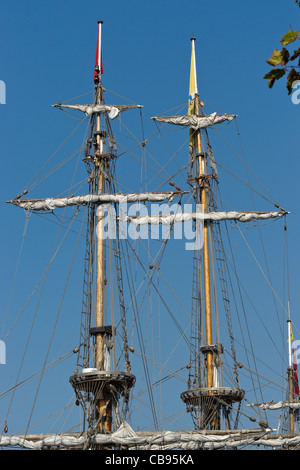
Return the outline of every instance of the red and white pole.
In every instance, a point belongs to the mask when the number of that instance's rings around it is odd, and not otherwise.
[[[103,21],[98,21],[98,34],[96,52],[95,62],[94,79],[95,84],[97,84],[100,82],[101,74],[103,74],[102,52],[101,45],[101,27],[103,23]]]

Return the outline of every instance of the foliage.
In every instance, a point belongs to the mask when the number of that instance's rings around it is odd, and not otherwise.
[[[270,58],[266,62],[270,65],[274,67],[264,77],[264,79],[267,79],[269,88],[273,87],[275,81],[279,79],[287,73],[287,84],[288,94],[292,93],[292,88],[293,84],[296,80],[300,80],[300,47],[294,50],[293,53],[289,51],[284,46],[281,50],[275,49],[274,50]],[[281,45],[286,46],[300,39],[300,31],[291,30],[287,33],[281,38]],[[296,66],[294,61],[298,64]]]
[[[300,80],[300,47],[292,52],[287,50],[285,46],[286,46],[300,39],[300,31],[291,30],[285,34],[281,39],[281,45],[283,46],[281,50],[275,49],[274,50],[271,56],[266,62],[273,67],[263,78],[267,79],[269,88],[273,87],[275,81],[287,74],[287,82],[286,84],[289,95],[292,92],[293,84],[296,80]],[[300,0],[295,0],[297,5],[300,7]]]

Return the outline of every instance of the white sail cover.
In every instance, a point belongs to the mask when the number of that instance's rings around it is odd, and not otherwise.
[[[237,116],[233,114],[229,114],[217,115],[217,113],[213,113],[209,115],[199,116],[194,115],[174,116],[160,116],[152,117],[152,119],[161,122],[177,125],[184,126],[188,126],[196,130],[206,128],[209,126],[227,121],[231,121]]]
[[[83,195],[61,198],[30,199],[24,200],[20,199],[16,199],[8,202],[27,210],[34,211],[46,211],[53,210],[57,208],[63,208],[69,206],[74,206],[85,205],[91,203],[117,203],[121,204],[128,203],[149,201],[150,202],[172,201],[176,195],[181,195],[183,192],[173,191],[168,192],[156,193],[140,193],[118,194],[88,195]]]
[[[163,431],[140,435],[136,433],[126,422],[123,422],[118,430],[110,434],[97,434],[88,438],[87,433],[75,434],[63,434],[41,435],[34,439],[30,436],[10,435],[12,436],[0,436],[0,446],[18,446],[29,449],[36,450],[49,447],[74,448],[78,446],[82,446],[88,443],[100,445],[121,445],[126,447],[131,450],[169,450],[173,449],[194,450],[207,449],[211,450],[216,449],[235,449],[241,446],[261,446],[272,447],[295,446],[300,444],[300,436],[286,437],[283,435],[272,435],[272,429],[243,430],[232,433],[216,434],[207,432],[203,433],[195,431]]]
[[[78,104],[72,105],[65,105],[61,103],[57,103],[53,107],[64,108],[81,111],[88,116],[97,113],[104,114],[102,113],[108,112],[109,118],[112,120],[119,116],[121,112],[129,109],[140,108],[143,106],[139,105],[101,105],[97,104],[97,105],[86,104],[82,105]]]
[[[277,402],[273,402],[256,404],[248,405],[249,406],[255,406],[263,410],[268,410],[266,409],[275,410],[285,408],[300,409],[300,400],[299,402],[279,401]]]
[[[150,224],[155,225],[170,225],[176,222],[186,222],[192,220],[214,221],[235,220],[241,222],[249,222],[253,220],[266,220],[266,219],[282,217],[286,213],[285,211],[275,212],[246,212],[230,211],[228,212],[198,212],[170,214],[150,215],[133,217],[127,216],[120,218],[120,220],[138,225]]]

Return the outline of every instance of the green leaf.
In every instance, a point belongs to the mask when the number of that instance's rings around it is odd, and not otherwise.
[[[275,66],[281,64],[282,58],[282,51],[275,49],[274,50],[271,57],[266,61],[269,65]]]
[[[286,85],[288,90],[288,94],[291,94],[292,90],[293,83],[297,80],[300,80],[300,73],[298,73],[293,67],[289,73],[287,77],[287,85]]]
[[[273,87],[275,80],[275,78],[271,78],[268,82],[268,85],[270,89]]]
[[[290,58],[290,60],[293,60],[300,56],[300,48],[296,50],[295,49],[294,53]]]
[[[281,65],[285,66],[289,60],[290,55],[287,49],[285,48],[283,48],[281,52],[283,54],[281,54],[282,56]]]
[[[281,42],[282,45],[285,46],[290,43],[295,41],[298,37],[300,33],[299,31],[297,31],[291,30],[282,37]]]
[[[272,78],[277,79],[281,78],[285,73],[285,70],[283,69],[274,68],[264,76],[264,79],[268,79]]]
[[[262,78],[270,80],[268,82],[269,89],[270,87],[271,89],[275,81],[276,80],[280,79],[285,73],[285,70],[283,69],[274,68]]]

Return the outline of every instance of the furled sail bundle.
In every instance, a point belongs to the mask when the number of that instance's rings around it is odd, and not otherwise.
[[[143,202],[147,201],[152,202],[161,202],[167,200],[170,202],[173,200],[174,196],[182,194],[182,192],[174,191],[169,192],[155,193],[140,193],[118,194],[98,194],[81,195],[69,197],[59,198],[31,199],[15,199],[8,202],[27,210],[34,211],[46,211],[53,210],[57,208],[63,208],[69,206],[76,206],[85,205],[91,203],[95,203],[99,204],[104,203],[123,203]]]
[[[241,222],[249,222],[255,220],[264,220],[272,218],[279,218],[286,214],[286,211],[263,212],[246,212],[230,211],[228,212],[196,212],[186,213],[168,214],[152,215],[132,217],[128,216],[122,218],[122,221],[129,222],[138,225],[151,224],[156,225],[160,224],[165,225],[169,225],[176,222],[186,222],[191,220],[214,221],[235,220]]]
[[[121,112],[131,109],[141,108],[141,105],[115,105],[93,104],[85,104],[81,105],[79,104],[71,105],[67,105],[60,103],[58,103],[52,106],[60,109],[64,108],[81,111],[88,116],[99,113],[102,114],[108,111],[109,118],[112,120],[119,116]]]
[[[204,434],[198,431],[177,431],[135,432],[126,421],[123,421],[119,428],[114,433],[95,434],[89,437],[86,432],[77,433],[50,434],[22,436],[1,436],[0,443],[1,447],[12,446],[18,446],[32,450],[39,450],[54,447],[64,449],[83,448],[89,444],[96,445],[121,445],[129,450],[146,450],[150,451],[180,449],[187,451],[195,450],[234,449],[247,445],[258,447],[262,445],[266,447],[274,448],[291,445],[292,446],[298,446],[300,442],[300,436],[297,434],[290,437],[285,437],[281,435],[273,435],[271,429],[256,429],[245,431],[233,430],[226,433],[219,434],[208,433]]]
[[[250,405],[252,406],[256,406],[261,409],[264,410],[268,410],[268,409],[272,410],[276,410],[284,408],[295,409],[300,409],[300,401],[293,401],[295,402],[289,401],[284,401],[272,402],[272,401],[268,403],[252,404]]]
[[[160,122],[189,127],[193,128],[194,130],[203,129],[213,125],[227,121],[231,121],[237,116],[233,114],[227,114],[217,115],[217,113],[211,113],[213,114],[200,116],[194,115],[172,116],[156,116],[151,118],[154,120]]]

